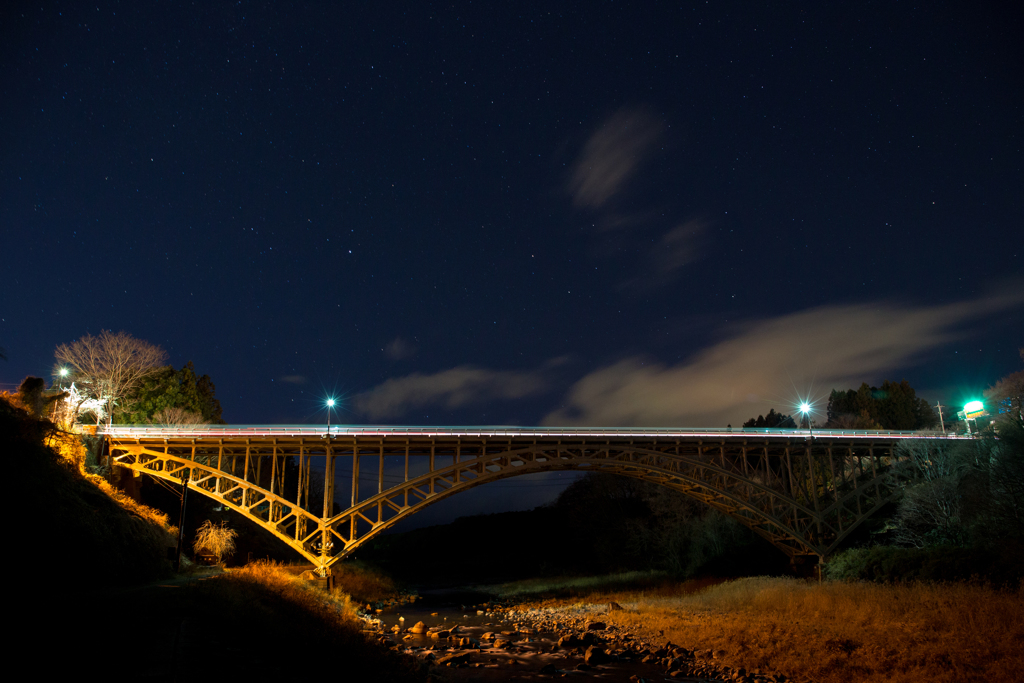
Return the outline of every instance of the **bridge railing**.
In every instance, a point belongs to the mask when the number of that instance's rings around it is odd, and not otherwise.
[[[728,428],[605,428],[569,427],[468,426],[439,427],[419,426],[331,425],[328,432],[331,438],[370,436],[415,437],[475,437],[594,438],[692,438],[696,437],[719,438],[748,438],[755,436],[802,438],[903,439],[970,438],[964,435],[931,431],[800,429]],[[97,434],[125,438],[212,438],[225,437],[324,436],[328,434],[327,425],[220,425],[186,426],[153,424],[149,425],[112,425],[100,428]]]

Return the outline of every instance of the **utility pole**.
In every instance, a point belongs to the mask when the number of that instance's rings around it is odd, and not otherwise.
[[[937,401],[936,407],[937,407],[940,419],[940,424],[942,429],[942,433],[945,434],[944,421],[943,417],[942,410],[945,406],[940,405],[940,402]]]
[[[187,499],[188,485],[190,477],[190,469],[185,469],[182,481],[182,486],[179,517],[179,532],[175,570],[179,574],[181,570],[181,557],[183,550],[184,531],[185,515]]]

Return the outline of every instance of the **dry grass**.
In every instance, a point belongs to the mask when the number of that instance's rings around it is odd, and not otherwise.
[[[730,666],[781,672],[794,679],[826,683],[853,682],[933,683],[990,680],[1018,680],[1024,659],[1024,586],[1010,592],[963,584],[890,586],[862,583],[813,583],[792,579],[758,577],[727,582],[689,594],[654,597],[624,593],[601,596],[622,603],[629,611],[608,613],[608,620],[659,641],[667,641],[696,650],[724,650],[723,660]]]
[[[330,593],[315,588],[308,581],[297,576],[280,563],[268,560],[260,560],[229,572],[224,578],[230,583],[241,589],[242,594],[249,592],[249,589],[268,590],[295,605],[301,607],[304,612],[322,621],[346,628],[351,628],[356,622],[355,608],[348,595],[341,591]]]
[[[339,590],[350,595],[352,599],[361,604],[382,602],[401,598],[400,592],[394,581],[389,577],[357,563],[348,561],[336,563],[332,568],[335,579],[335,591]]]
[[[362,622],[356,617],[355,604],[341,590],[330,593],[318,589],[285,566],[263,559],[202,583],[199,597],[205,612],[216,615],[224,649],[239,648],[250,659],[256,657],[262,660],[262,676],[285,680],[299,678],[310,672],[331,672],[320,659],[326,654],[330,659],[334,675],[342,680],[405,681],[424,681],[425,674],[416,663],[371,641],[361,632]],[[297,652],[307,652],[306,669],[297,669]],[[260,634],[262,639],[252,639],[253,634]],[[211,661],[215,665],[219,653]]]
[[[172,543],[178,532],[177,526],[171,526],[167,514],[139,502],[132,498],[100,476],[85,470],[86,449],[79,434],[58,431],[48,436],[45,445],[55,452],[63,465],[76,474],[96,487],[128,512],[163,529],[167,534]]]

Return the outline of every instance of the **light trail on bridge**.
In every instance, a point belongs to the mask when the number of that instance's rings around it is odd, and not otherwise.
[[[511,437],[558,438],[563,437],[608,438],[712,438],[741,439],[759,436],[819,439],[837,438],[883,440],[928,439],[966,439],[970,436],[932,431],[790,429],[742,428],[610,428],[564,427],[476,426],[375,426],[330,425],[329,432],[330,438],[359,437]],[[176,426],[172,425],[112,425],[98,428],[98,434],[114,437],[170,438],[191,437],[225,437],[324,436],[328,434],[326,425],[239,425]]]

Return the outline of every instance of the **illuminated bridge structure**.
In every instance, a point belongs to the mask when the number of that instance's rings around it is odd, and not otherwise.
[[[604,472],[655,482],[703,502],[740,521],[792,557],[810,554],[824,560],[860,524],[896,496],[915,472],[910,456],[896,446],[902,440],[917,440],[928,448],[955,437],[919,432],[735,429],[669,429],[348,427],[276,426],[131,427],[114,425],[100,431],[108,441],[112,462],[135,471],[187,486],[226,505],[274,534],[319,568],[320,575],[330,575],[330,566],[396,523],[435,502],[480,485],[523,474],[561,470]]]

